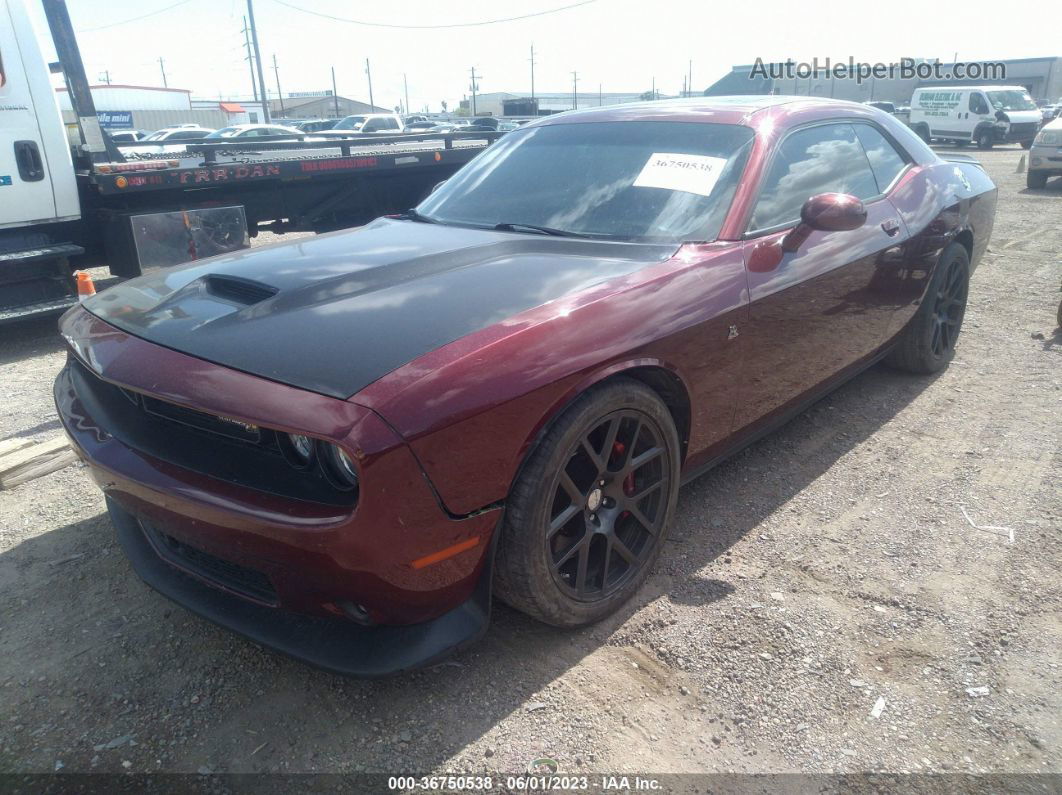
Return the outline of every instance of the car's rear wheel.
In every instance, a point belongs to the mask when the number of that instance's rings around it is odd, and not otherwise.
[[[669,410],[652,390],[634,379],[617,378],[585,392],[554,422],[531,453],[508,498],[495,567],[495,593],[510,605],[542,621],[559,626],[579,626],[602,619],[628,600],[644,581],[660,553],[677,498],[679,479],[679,441]]]
[[[914,373],[927,374],[940,370],[952,359],[961,328],[967,303],[969,272],[969,255],[962,245],[954,242],[943,251],[921,305],[885,361],[899,369]]]

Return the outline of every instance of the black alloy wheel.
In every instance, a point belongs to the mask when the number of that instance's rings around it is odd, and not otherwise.
[[[614,612],[635,593],[648,576],[660,554],[677,501],[682,450],[673,416],[657,392],[634,378],[617,376],[587,390],[550,422],[534,444],[510,491],[499,533],[494,571],[494,593],[508,604],[544,622],[558,626],[573,627],[594,623]]]
[[[667,498],[673,476],[663,435],[650,418],[634,410],[620,410],[605,417],[588,430],[569,452],[569,458],[554,480],[545,542],[552,575],[562,590],[576,600],[595,601],[612,595],[645,564],[659,538],[667,511]]]
[[[940,284],[935,296],[932,314],[933,325],[931,335],[930,349],[935,356],[942,357],[949,356],[954,350],[964,316],[967,299],[967,269],[965,263],[958,259],[954,259],[950,263]]]

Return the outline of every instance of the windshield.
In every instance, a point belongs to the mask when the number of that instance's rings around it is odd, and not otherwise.
[[[336,129],[350,129],[364,122],[366,117],[362,115],[354,115],[346,117],[336,124]]]
[[[1002,91],[990,91],[986,92],[990,102],[996,110],[1009,111],[1036,110],[1036,105],[1025,91],[1011,90],[1004,90]]]
[[[721,226],[751,147],[753,131],[743,126],[701,123],[655,122],[586,122],[523,128],[506,135],[449,180],[417,207],[419,213],[433,221],[491,228],[500,225],[548,227],[569,234],[616,239],[672,242],[715,239]]]

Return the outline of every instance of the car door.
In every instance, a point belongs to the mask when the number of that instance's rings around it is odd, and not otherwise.
[[[895,296],[882,277],[901,256],[901,246],[907,236],[906,228],[879,181],[892,180],[907,165],[895,148],[890,149],[893,164],[877,176],[854,124],[833,122],[797,129],[786,136],[777,147],[760,188],[743,246],[750,293],[750,312],[746,344],[746,378],[734,425],[737,430],[798,404],[847,367],[873,354],[881,344],[895,306]],[[813,195],[832,192],[850,194],[864,201],[868,219],[859,229],[837,232],[813,231],[795,253],[770,252],[798,222],[802,204]],[[866,132],[885,140],[878,128],[868,125]]]

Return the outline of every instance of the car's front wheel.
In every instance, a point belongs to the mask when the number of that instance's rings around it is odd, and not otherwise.
[[[994,132],[989,128],[985,128],[978,132],[976,139],[977,148],[983,150],[989,150],[993,148],[994,142]]]
[[[967,305],[969,273],[969,256],[965,247],[953,242],[942,253],[920,306],[888,355],[886,361],[894,367],[914,373],[927,374],[940,370],[952,359]]]
[[[559,626],[580,626],[600,620],[626,602],[643,583],[659,555],[677,499],[680,459],[678,436],[670,412],[653,390],[633,379],[616,378],[585,392],[550,426],[525,463],[508,499],[497,552],[494,591],[511,606],[547,623]]]
[[[1028,170],[1026,180],[1028,189],[1042,189],[1046,187],[1048,176],[1046,171],[1038,171]]]

